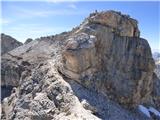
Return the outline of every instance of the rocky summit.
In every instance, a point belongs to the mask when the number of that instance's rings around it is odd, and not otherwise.
[[[123,15],[122,13],[114,11],[107,11],[99,12],[95,12],[90,14],[80,25],[68,32],[64,32],[57,35],[38,38],[34,40],[27,40],[26,44],[14,49],[6,54],[2,55],[2,70],[2,82],[1,87],[5,86],[7,88],[12,87],[12,89],[8,91],[11,95],[3,95],[1,119],[5,120],[76,120],[84,119],[89,120],[98,120],[102,119],[107,120],[155,120],[160,119],[160,80],[156,75],[160,73],[154,73],[156,67],[149,44],[145,39],[140,37],[140,32],[138,26],[138,21],[132,18],[128,15]],[[144,111],[148,112],[146,116]]]

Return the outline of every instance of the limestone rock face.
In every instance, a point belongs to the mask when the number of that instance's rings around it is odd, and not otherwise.
[[[80,30],[77,30],[75,35],[72,39],[66,46],[67,49],[63,52],[63,68],[62,73],[71,78],[76,80],[83,85],[89,88],[94,89],[105,94],[110,94],[116,98],[118,102],[126,105],[133,106],[146,101],[150,97],[152,89],[153,84],[152,77],[155,65],[154,66],[154,62],[149,45],[147,41],[143,39],[138,37],[138,34],[133,34],[132,28],[136,27],[137,32],[138,28],[136,23],[134,20],[127,18],[122,15],[115,12],[109,12],[96,13],[95,15],[89,18],[89,23],[80,25]],[[116,34],[113,30],[113,28],[119,29],[119,27],[124,28],[119,31],[123,33]],[[119,23],[120,19],[122,19],[122,24]],[[133,20],[134,22],[134,26],[132,26]],[[78,39],[80,35],[82,39]],[[127,27],[121,27],[125,25]],[[92,20],[90,23],[90,19]],[[123,31],[129,31],[127,32]]]
[[[123,15],[119,12],[111,11],[106,11],[108,12],[92,13],[91,15],[89,19],[88,18],[89,22],[94,23],[101,24],[112,28],[112,32],[113,31],[120,35],[121,36],[127,36],[134,37],[132,36],[138,37],[140,36],[140,32],[137,25],[138,22],[134,19],[133,19],[126,15]]]
[[[96,54],[95,44],[96,40],[95,36],[89,36],[88,34],[83,33],[76,35],[68,40],[66,46],[65,51],[64,51],[62,56],[63,56],[64,67],[63,67],[64,69],[60,70],[63,72],[64,70],[67,76],[78,80],[79,78],[80,80],[80,74],[84,76],[90,72],[94,71],[94,67],[95,67],[97,61],[95,56]]]
[[[24,45],[20,42],[19,42],[15,39],[7,35],[3,34],[1,34],[1,54],[4,54],[14,49],[15,48],[20,47],[18,46]]]
[[[18,86],[19,81],[21,74],[24,70],[25,69],[24,66],[23,66],[19,64],[14,61],[9,61],[2,59],[3,64],[2,64],[1,68],[2,66],[2,70],[1,72],[2,76],[1,81],[1,86]]]
[[[31,65],[29,62],[25,61],[23,61],[21,57],[14,56],[10,55],[12,54],[6,53],[4,58],[4,56],[2,56],[1,63],[1,86],[2,90],[1,99],[2,100],[9,95],[10,95],[11,92],[13,87],[18,87],[19,85],[19,83],[21,76],[22,73],[27,70],[30,69]]]

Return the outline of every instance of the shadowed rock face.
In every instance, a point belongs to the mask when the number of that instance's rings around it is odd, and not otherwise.
[[[1,42],[0,40],[1,44],[1,54],[4,54],[14,49],[15,48],[20,47],[18,46],[24,45],[22,43],[11,37],[2,33],[1,36]]]
[[[89,16],[81,25],[69,32],[65,32],[58,35],[45,37],[32,41],[17,48],[2,56],[3,85],[14,85],[17,87],[8,98],[4,98],[2,106],[3,114],[2,119],[23,119],[42,120],[46,119],[50,120],[53,119],[57,120],[62,119],[80,119],[97,120],[102,119],[109,120],[113,120],[117,119],[122,120],[149,120],[149,118],[144,118],[128,110],[117,104],[122,102],[123,106],[134,107],[140,103],[142,104],[151,99],[153,99],[156,107],[158,108],[159,92],[160,84],[159,86],[159,81],[154,74],[154,63],[149,45],[145,39],[139,38],[139,31],[137,26],[137,22],[128,16],[120,14],[119,12],[109,11],[108,12],[94,13]],[[111,101],[113,99],[118,103]],[[152,89],[155,87],[156,85],[156,89]]]
[[[11,93],[12,88],[13,86],[17,86],[18,84],[19,78],[20,80],[20,75],[21,71],[23,71],[21,66],[16,66],[18,65],[13,62],[9,60],[4,61],[2,58],[1,63],[1,88],[2,92],[1,96],[1,100],[5,97],[9,96]],[[8,35],[6,35],[2,33],[1,36],[0,43],[1,41],[1,53],[2,57],[3,55],[8,53],[10,51],[22,45],[23,45],[23,44],[15,39]]]
[[[24,66],[23,66],[19,64],[15,61],[9,61],[2,59],[2,63],[3,63],[1,67],[2,67],[1,76],[2,76],[1,79],[1,85],[4,86],[18,86],[19,81],[21,74],[25,69]]]
[[[11,92],[13,88],[13,86],[1,86],[1,101],[6,97],[7,97],[11,95]]]

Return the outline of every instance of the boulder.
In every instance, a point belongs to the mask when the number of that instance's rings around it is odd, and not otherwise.
[[[95,36],[89,36],[88,34],[82,33],[70,38],[67,42],[66,47],[64,52],[62,53],[64,66],[62,70],[61,70],[62,72],[67,71],[65,72],[67,76],[76,79],[80,79],[80,76],[78,74],[82,73],[83,71],[84,75],[91,71],[95,71],[92,69],[95,67],[96,63],[95,55],[96,53],[95,44],[96,40]]]

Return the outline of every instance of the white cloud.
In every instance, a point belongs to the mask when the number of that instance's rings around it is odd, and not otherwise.
[[[27,9],[20,6],[15,6],[11,5],[13,6],[11,7],[15,12],[16,16],[18,16],[17,20],[18,19],[32,18],[35,17],[47,17],[61,15],[81,15],[88,14],[89,12],[89,11],[84,9],[82,10],[75,9],[78,7],[72,2],[69,3],[67,3],[65,8],[61,7],[63,8],[59,8],[57,9],[53,7],[54,8],[45,9],[41,9],[37,7],[34,8],[36,9]],[[70,8],[72,9],[67,9]]]
[[[33,11],[35,10],[20,9],[19,9],[17,13],[20,18],[25,18],[40,17],[46,17],[50,16],[65,15],[83,15],[89,12],[85,11],[87,10],[82,10],[80,11],[76,10],[78,11],[73,10],[69,9],[71,10],[67,9],[62,9],[48,10],[37,10]],[[69,6],[71,7],[75,9],[76,9],[76,6],[72,5],[73,6]]]
[[[56,3],[65,2],[76,2],[80,0],[45,0],[48,2]]]
[[[0,18],[0,21],[1,25],[5,25],[11,23],[11,21],[3,18]]]
[[[69,4],[68,7],[74,9],[76,9],[78,7],[74,4]]]

